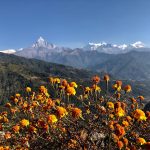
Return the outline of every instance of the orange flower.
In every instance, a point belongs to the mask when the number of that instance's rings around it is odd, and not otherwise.
[[[33,107],[36,107],[40,104],[36,101],[33,101],[32,104]]]
[[[125,111],[120,107],[119,108],[115,110],[116,115],[119,117],[123,117],[125,115]]]
[[[124,91],[127,92],[131,92],[132,89],[130,85],[127,85],[124,87]]]
[[[119,86],[116,84],[115,83],[112,87],[113,89],[119,91],[117,92],[121,91],[121,86],[119,84]]]
[[[53,80],[55,81],[52,81],[56,84],[60,83],[60,79],[58,78],[54,78]]]
[[[70,84],[70,88],[71,87],[77,88],[78,84],[77,86],[76,82],[71,82]]]
[[[7,103],[6,102],[5,107],[10,108],[11,106],[11,104],[9,103]]]
[[[141,100],[143,100],[146,99],[142,96],[138,96],[138,98]]]
[[[16,96],[18,99],[21,95],[18,93],[16,93],[15,97]]]
[[[116,109],[120,107],[121,107],[121,102],[116,102],[114,105],[115,110]]]
[[[93,78],[92,76],[92,81],[96,84],[98,84],[100,81],[100,76],[99,78],[96,74]]]
[[[125,132],[124,127],[120,126],[122,125],[117,124],[116,127],[116,128],[115,132],[118,137],[121,137],[125,135]]]
[[[124,146],[123,142],[122,141],[118,141],[117,144],[118,148],[121,150]]]
[[[125,119],[129,122],[133,121],[131,120],[133,119],[129,116],[125,116],[127,117]]]
[[[30,125],[29,130],[31,132],[36,133],[37,132],[37,128],[33,127],[35,126]]]
[[[40,86],[39,89],[40,92],[43,93],[47,93],[47,88],[46,90],[45,86]]]
[[[144,138],[140,138],[140,137],[136,139],[136,142],[141,145],[145,144],[146,142]]]
[[[69,87],[71,86],[67,87],[66,91],[67,93],[67,95],[75,95],[76,93],[76,89],[75,91],[74,87]]]
[[[85,91],[84,89],[85,93],[89,93],[91,91],[90,87],[85,87]]]
[[[10,139],[11,137],[11,133],[10,132],[6,132],[4,136],[6,140],[7,139]]]
[[[47,119],[48,123],[52,124],[57,122],[58,120],[56,116],[54,115],[49,115]]]
[[[16,125],[12,127],[12,129],[15,133],[19,133],[20,127],[19,125]]]
[[[82,110],[78,108],[73,108],[72,111],[72,115],[74,118],[78,118],[82,116]]]
[[[55,104],[52,99],[49,99],[45,102],[47,102],[47,105],[53,107]]]
[[[108,108],[113,109],[114,109],[114,105],[113,102],[107,102],[107,104],[106,104]]]
[[[132,103],[136,103],[137,102],[135,98],[130,98],[132,102]]]
[[[116,134],[112,133],[112,138],[114,142],[118,142],[119,140],[118,136]]]
[[[107,83],[110,79],[109,75],[105,75],[104,78],[104,79]]]
[[[119,93],[117,93],[116,96],[119,100],[121,96],[121,94]]]
[[[68,114],[68,113],[65,108],[58,106],[57,109],[57,113],[60,118],[61,118]]]
[[[138,109],[136,109],[133,113],[133,117],[139,121],[146,120],[146,118],[145,114],[142,110]]]
[[[128,139],[127,138],[123,138],[123,142],[126,147],[128,144]]]
[[[21,126],[26,127],[29,125],[29,120],[25,119],[22,119],[20,122]]]
[[[26,91],[27,93],[31,92],[31,88],[30,87],[26,87]]]
[[[92,88],[96,91],[101,91],[101,88],[95,84],[93,84]]]
[[[118,87],[121,86],[122,86],[122,81],[118,80],[117,79],[116,83]]]
[[[122,123],[124,127],[128,127],[129,125],[130,124],[126,121],[123,121]]]
[[[67,80],[64,79],[61,84],[63,85],[61,86],[67,87],[68,83]]]

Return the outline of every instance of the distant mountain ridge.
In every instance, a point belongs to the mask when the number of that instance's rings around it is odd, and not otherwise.
[[[132,44],[126,45],[125,44],[121,45],[109,44],[104,42],[98,43],[90,43],[86,46],[82,48],[71,49],[69,48],[56,46],[56,45],[48,42],[41,37],[37,40],[37,41],[27,48],[23,48],[15,53],[14,52],[15,55],[24,57],[29,58],[35,58],[37,59],[60,64],[71,66],[78,68],[91,69],[89,70],[96,71],[101,72],[101,71],[109,73],[113,75],[117,78],[123,79],[138,80],[150,80],[150,48],[145,47],[143,43],[139,41]]]
[[[24,91],[25,87],[29,86],[37,90],[40,85],[44,85],[48,86],[48,78],[49,76],[65,78],[68,80],[72,81],[76,81],[78,83],[86,83],[87,86],[90,81],[92,76],[96,74],[103,78],[104,72],[99,72],[99,73],[83,69],[77,69],[72,67],[46,62],[40,60],[23,58],[24,57],[20,57],[10,54],[11,55],[0,53],[0,84],[0,104],[2,100],[3,101],[8,100],[9,96],[16,93],[16,92],[20,92]],[[147,100],[144,102],[149,101],[150,93],[150,81],[137,81],[123,80],[123,85],[129,84],[132,86],[133,92],[136,96],[141,95],[145,96]],[[114,82],[114,78],[115,77],[111,76],[111,81],[109,82]],[[101,87],[103,88],[104,84],[101,80]]]
[[[76,49],[80,49],[86,51],[95,51],[93,50],[100,52],[110,54],[117,54],[126,53],[133,50],[133,49],[139,51],[140,51],[140,48],[147,48],[144,43],[143,43],[140,41],[138,41],[132,44],[124,44],[120,45],[114,44],[103,42],[97,43],[93,43],[91,42],[86,45],[85,46],[81,48],[77,48],[73,49],[65,47],[57,46],[54,44],[47,42],[44,38],[40,36],[35,42],[35,43],[31,44],[33,45],[26,48],[22,48],[18,50],[11,49],[15,51],[11,52],[14,53],[18,51],[21,51],[25,49],[36,49],[41,48],[50,49],[54,51],[52,52],[62,52],[64,50],[70,50],[74,51]],[[8,53],[6,52],[10,49],[6,50],[1,50],[0,52]]]

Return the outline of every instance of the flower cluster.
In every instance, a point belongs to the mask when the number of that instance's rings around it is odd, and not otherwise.
[[[41,85],[38,91],[33,91],[30,86],[26,88],[24,97],[18,93],[11,97],[9,102],[5,104],[6,111],[0,111],[0,150],[7,150],[14,149],[18,150],[39,149],[79,149],[92,150],[99,149],[106,150],[104,149],[112,150],[116,149],[123,150],[130,150],[150,149],[150,112],[144,112],[142,102],[145,98],[141,95],[136,97],[132,97],[132,87],[129,85],[123,85],[122,81],[111,82],[109,75],[105,75],[101,80],[97,75],[92,78],[92,85],[87,86],[79,85],[75,82],[70,82],[64,79],[50,77],[48,86]],[[105,84],[107,86],[101,86]]]

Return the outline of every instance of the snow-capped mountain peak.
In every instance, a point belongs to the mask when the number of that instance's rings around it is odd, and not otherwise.
[[[121,45],[115,46],[123,50],[127,48],[129,46],[125,44]]]
[[[37,40],[32,46],[33,48],[37,48],[41,47],[45,48],[52,49],[56,48],[56,45],[52,44],[49,44],[44,38],[40,36]]]
[[[110,44],[105,42],[95,43],[88,43],[84,48],[83,46],[83,50],[90,51],[96,50],[97,51],[105,53],[114,54],[125,53],[130,51],[136,48],[138,50],[140,48],[142,48],[146,46],[140,41],[138,41],[132,44],[127,44],[129,45],[125,44],[120,45],[114,44]]]
[[[140,41],[138,41],[130,45],[133,46],[135,48],[141,48],[145,47],[145,44]]]
[[[17,51],[14,49],[9,49],[5,50],[1,50],[0,52],[3,53],[9,54],[13,54]]]

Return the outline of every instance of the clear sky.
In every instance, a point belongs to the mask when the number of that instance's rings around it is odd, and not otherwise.
[[[139,40],[143,42],[148,45],[150,45],[150,0],[0,0],[0,49],[18,48],[30,46],[39,36],[43,37],[48,41],[58,45],[66,46],[71,47],[79,47],[89,42],[95,42],[104,41],[109,43],[120,44],[127,43],[132,43]]]

